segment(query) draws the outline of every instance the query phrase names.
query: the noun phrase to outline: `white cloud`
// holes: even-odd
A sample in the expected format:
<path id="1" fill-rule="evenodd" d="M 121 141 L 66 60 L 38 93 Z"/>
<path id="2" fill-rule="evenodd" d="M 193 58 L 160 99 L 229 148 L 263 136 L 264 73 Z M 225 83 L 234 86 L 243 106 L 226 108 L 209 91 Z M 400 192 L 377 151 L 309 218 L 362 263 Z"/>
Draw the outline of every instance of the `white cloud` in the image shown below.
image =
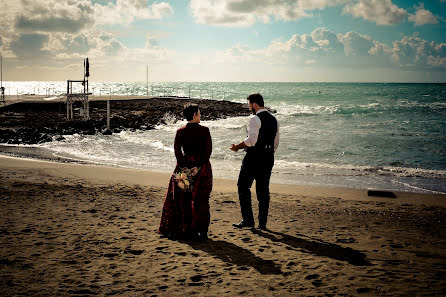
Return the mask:
<path id="1" fill-rule="evenodd" d="M 0 0 L 2 8 L 0 12 L 0 23 L 1 41 L 0 48 L 4 57 L 14 59 L 14 66 L 19 67 L 26 64 L 32 67 L 43 64 L 49 67 L 56 64 L 60 66 L 72 63 L 87 56 L 103 64 L 129 61 L 134 67 L 143 61 L 148 61 L 152 64 L 164 63 L 170 59 L 175 53 L 159 46 L 153 40 L 147 41 L 143 48 L 128 48 L 114 36 L 101 30 L 99 25 L 105 23 L 111 24 L 121 20 L 126 25 L 137 19 L 162 18 L 173 13 L 172 7 L 165 2 L 157 2 L 150 5 L 147 0 L 131 0 L 127 1 L 119 0 L 114 4 L 102 5 L 86 0 L 70 0 L 62 1 L 56 0 L 34 1 L 30 0 L 12 1 L 6 1 Z"/>
<path id="2" fill-rule="evenodd" d="M 368 36 L 358 34 L 357 32 L 351 31 L 344 35 L 339 35 L 339 40 L 344 46 L 344 50 L 345 56 L 363 56 L 369 54 L 371 50 L 374 46 L 373 40 Z"/>
<path id="3" fill-rule="evenodd" d="M 392 48 L 368 36 L 352 31 L 345 34 L 336 34 L 329 30 L 318 28 L 310 34 L 295 34 L 288 41 L 274 40 L 266 48 L 253 50 L 246 45 L 239 44 L 225 51 L 216 52 L 216 62 L 220 63 L 237 65 L 244 64 L 264 64 L 287 65 L 296 67 L 310 64 L 333 68 L 377 68 L 375 67 L 416 70 L 446 69 L 446 43 L 438 44 L 434 42 L 430 42 L 414 36 L 406 37 L 392 43 Z"/>
<path id="4" fill-rule="evenodd" d="M 359 3 L 346 5 L 344 9 L 344 12 L 351 14 L 355 17 L 359 18 L 363 18 L 369 21 L 374 22 L 378 25 L 393 25 L 403 21 L 407 15 L 407 11 L 393 4 L 391 0 L 360 0 Z"/>
<path id="5" fill-rule="evenodd" d="M 96 22 L 99 24 L 130 24 L 136 19 L 161 19 L 169 16 L 173 14 L 173 8 L 167 2 L 153 3 L 149 6 L 147 0 L 117 0 L 115 4 L 110 3 L 107 5 L 94 4 L 94 9 Z"/>
<path id="6" fill-rule="evenodd" d="M 64 1 L 56 0 L 34 1 L 30 0 L 12 1 L 6 1 L 2 0 L 0 14 L 0 30 L 3 34 L 22 33 L 36 33 L 63 32 L 76 33 L 82 31 L 88 31 L 95 27 L 105 24 L 129 24 L 138 19 L 161 19 L 169 16 L 173 14 L 173 8 L 167 2 L 155 2 L 151 4 L 146 0 L 117 0 L 116 3 L 111 3 L 104 5 L 97 3 L 93 5 L 91 1 L 87 0 L 68 0 Z"/>
<path id="7" fill-rule="evenodd" d="M 412 22 L 414 22 L 415 26 L 420 26 L 426 24 L 437 24 L 438 22 L 437 18 L 428 10 L 424 9 L 424 6 L 421 2 L 420 6 L 416 7 L 416 13 L 414 14 L 410 14 L 408 20 Z"/>
<path id="8" fill-rule="evenodd" d="M 135 63 L 139 64 L 145 61 L 155 64 L 167 62 L 171 60 L 175 53 L 167 49 L 160 47 L 154 39 L 148 38 L 143 48 L 129 48 L 124 45 L 109 33 L 103 32 L 97 34 L 92 33 L 66 34 L 52 34 L 46 47 L 46 49 L 54 55 L 56 59 L 78 59 L 87 56 L 98 61 L 101 60 L 104 64 L 111 61 L 125 63 Z"/>
<path id="9" fill-rule="evenodd" d="M 69 32 L 73 33 L 89 27 L 94 23 L 94 16 L 91 2 L 86 0 L 72 1 L 60 1 L 56 0 L 36 1 L 24 0 L 22 1 L 2 1 L 2 10 L 0 13 L 0 27 L 6 32 L 34 33 L 41 32 Z"/>
<path id="10" fill-rule="evenodd" d="M 192 15 L 195 19 L 197 23 L 206 24 L 216 25 L 233 26 L 250 26 L 254 23 L 256 19 L 254 15 L 246 13 L 233 13 L 227 10 L 226 1 L 221 0 L 211 1 L 195 0 L 191 0 L 190 5 Z"/>
<path id="11" fill-rule="evenodd" d="M 277 20 L 282 20 L 289 21 L 311 16 L 311 11 L 324 8 L 346 2 L 346 0 L 323 0 L 313 1 L 309 0 L 293 1 L 261 0 L 191 0 L 190 5 L 192 15 L 198 23 L 220 26 L 241 27 L 251 26 L 257 21 L 269 23 L 273 17 Z"/>
<path id="12" fill-rule="evenodd" d="M 446 57 L 446 43 L 437 44 L 435 41 L 429 42 L 420 38 L 415 35 L 410 37 L 404 36 L 401 40 L 393 42 L 392 55 L 393 60 L 402 68 L 411 69 L 420 69 L 424 70 L 429 69 L 441 68 L 446 69 L 446 65 L 445 61 Z"/>

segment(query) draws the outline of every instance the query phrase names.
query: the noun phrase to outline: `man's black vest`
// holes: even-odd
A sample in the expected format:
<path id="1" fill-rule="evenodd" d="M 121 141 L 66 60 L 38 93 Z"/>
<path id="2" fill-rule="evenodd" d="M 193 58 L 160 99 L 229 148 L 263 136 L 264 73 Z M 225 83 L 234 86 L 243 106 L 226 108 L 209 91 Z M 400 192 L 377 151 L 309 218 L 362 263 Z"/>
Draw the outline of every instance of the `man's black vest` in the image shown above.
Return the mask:
<path id="1" fill-rule="evenodd" d="M 269 152 L 274 153 L 274 142 L 277 132 L 277 122 L 276 118 L 267 111 L 264 111 L 257 114 L 261 122 L 261 126 L 256 144 L 254 146 L 247 148 L 247 152 Z"/>

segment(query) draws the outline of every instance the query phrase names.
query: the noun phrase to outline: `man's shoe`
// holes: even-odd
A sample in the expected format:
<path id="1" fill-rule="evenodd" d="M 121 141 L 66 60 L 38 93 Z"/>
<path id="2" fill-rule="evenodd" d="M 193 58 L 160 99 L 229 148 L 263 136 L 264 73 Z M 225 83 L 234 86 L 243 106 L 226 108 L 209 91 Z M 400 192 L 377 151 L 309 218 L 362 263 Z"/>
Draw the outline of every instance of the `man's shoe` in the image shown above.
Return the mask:
<path id="1" fill-rule="evenodd" d="M 233 223 L 232 225 L 237 228 L 254 228 L 254 224 L 247 224 L 246 222 L 242 221 L 238 223 Z"/>
<path id="2" fill-rule="evenodd" d="M 266 226 L 267 225 L 260 225 L 259 224 L 258 229 L 265 231 L 267 231 L 268 230 Z"/>

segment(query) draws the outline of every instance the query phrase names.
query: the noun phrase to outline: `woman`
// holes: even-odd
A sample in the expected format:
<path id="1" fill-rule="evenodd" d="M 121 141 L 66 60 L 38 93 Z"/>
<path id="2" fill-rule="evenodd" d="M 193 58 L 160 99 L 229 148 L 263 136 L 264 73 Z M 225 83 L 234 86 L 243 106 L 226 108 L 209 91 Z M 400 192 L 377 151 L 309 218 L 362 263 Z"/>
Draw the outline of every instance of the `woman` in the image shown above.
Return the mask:
<path id="1" fill-rule="evenodd" d="M 209 130 L 208 128 L 200 125 L 200 111 L 197 104 L 186 104 L 183 110 L 183 114 L 188 121 L 187 125 L 177 130 L 174 145 L 175 154 L 177 161 L 177 165 L 171 178 L 164 203 L 160 226 L 158 232 L 159 233 L 170 238 L 196 238 L 202 240 L 206 240 L 210 220 L 209 203 L 209 198 L 212 187 L 212 168 L 209 160 L 212 150 L 212 142 Z"/>

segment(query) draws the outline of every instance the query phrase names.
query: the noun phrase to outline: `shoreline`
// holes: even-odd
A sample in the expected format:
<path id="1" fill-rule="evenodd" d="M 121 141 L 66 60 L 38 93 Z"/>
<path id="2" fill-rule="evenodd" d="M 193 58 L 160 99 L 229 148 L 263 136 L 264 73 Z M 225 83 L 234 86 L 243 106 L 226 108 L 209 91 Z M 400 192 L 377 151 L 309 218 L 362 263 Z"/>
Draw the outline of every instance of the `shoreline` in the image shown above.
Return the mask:
<path id="1" fill-rule="evenodd" d="M 409 190 L 401 189 L 392 189 L 385 185 L 381 187 L 377 186 L 364 186 L 368 180 L 361 181 L 361 185 L 353 184 L 350 186 L 341 182 L 337 184 L 325 184 L 324 180 L 331 175 L 315 177 L 316 181 L 319 178 L 318 182 L 308 182 L 308 178 L 304 180 L 284 180 L 280 183 L 280 173 L 277 173 L 276 176 L 272 175 L 271 184 L 276 184 L 282 187 L 306 187 L 334 189 L 342 189 L 363 192 L 371 191 L 380 192 L 385 195 L 389 193 L 399 193 L 399 197 L 403 193 L 406 195 L 427 195 L 442 196 L 446 197 L 446 193 L 438 190 L 419 187 L 408 185 Z M 147 171 L 153 171 L 170 174 L 169 170 L 160 170 L 145 168 L 130 167 L 111 164 L 106 164 L 89 160 L 77 159 L 62 155 L 56 154 L 47 149 L 32 145 L 28 146 L 4 144 L 0 144 L 0 155 L 18 158 L 66 163 L 90 165 L 105 167 Z M 237 177 L 229 177 L 219 175 L 217 179 L 230 180 L 236 184 Z M 342 180 L 343 176 L 338 176 L 337 179 Z M 311 175 L 306 176 L 311 178 Z M 214 179 L 216 178 L 214 173 Z"/>
<path id="2" fill-rule="evenodd" d="M 65 159 L 65 161 L 59 158 L 54 158 L 43 159 L 38 157 L 32 158 L 20 156 L 10 156 L 0 153 L 0 169 L 14 168 L 39 169 L 47 174 L 63 177 L 87 178 L 89 180 L 96 180 L 108 184 L 117 182 L 125 184 L 144 186 L 153 186 L 163 188 L 167 188 L 171 173 L 158 171 L 109 166 Z M 336 187 L 308 185 L 299 185 L 271 183 L 270 188 L 271 194 L 293 195 L 298 194 L 313 195 L 325 197 L 335 197 L 347 200 L 370 201 L 382 201 L 396 203 L 408 203 L 432 205 L 446 207 L 446 194 L 434 194 L 397 191 L 382 191 L 379 189 L 361 189 L 342 187 Z M 213 177 L 213 191 L 225 193 L 237 193 L 237 180 Z M 384 196 L 371 196 L 367 195 L 370 190 L 381 192 Z M 397 198 L 385 197 L 389 193 L 394 193 Z M 254 184 L 252 188 L 253 196 L 253 201 L 255 201 L 255 188 Z"/>

